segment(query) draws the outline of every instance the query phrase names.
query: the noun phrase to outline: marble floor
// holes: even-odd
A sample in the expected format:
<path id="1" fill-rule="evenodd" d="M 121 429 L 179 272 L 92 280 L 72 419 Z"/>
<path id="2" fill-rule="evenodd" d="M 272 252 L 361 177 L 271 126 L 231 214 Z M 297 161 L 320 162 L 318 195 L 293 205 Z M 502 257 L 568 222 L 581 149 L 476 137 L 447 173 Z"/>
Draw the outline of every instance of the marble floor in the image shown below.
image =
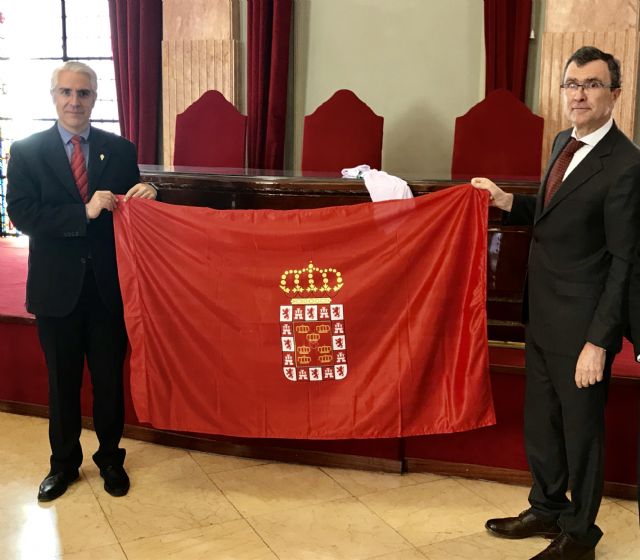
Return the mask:
<path id="1" fill-rule="evenodd" d="M 46 505 L 36 502 L 37 487 L 48 467 L 47 423 L 45 419 L 0 413 L 0 558 L 4 560 L 81 560 L 203 559 L 210 560 L 335 560 L 505 560 L 528 559 L 548 545 L 544 538 L 510 541 L 490 537 L 483 529 L 485 518 L 516 514 L 526 507 L 527 488 L 427 474 L 398 475 L 265 462 L 182 450 L 131 440 L 124 440 L 132 489 L 125 498 L 113 498 L 103 490 L 98 471 L 89 458 L 96 446 L 95 433 L 84 430 L 82 440 L 86 457 L 79 480 L 60 498 Z M 598 520 L 605 534 L 596 554 L 599 560 L 640 560 L 640 532 L 635 502 L 605 499 Z"/>

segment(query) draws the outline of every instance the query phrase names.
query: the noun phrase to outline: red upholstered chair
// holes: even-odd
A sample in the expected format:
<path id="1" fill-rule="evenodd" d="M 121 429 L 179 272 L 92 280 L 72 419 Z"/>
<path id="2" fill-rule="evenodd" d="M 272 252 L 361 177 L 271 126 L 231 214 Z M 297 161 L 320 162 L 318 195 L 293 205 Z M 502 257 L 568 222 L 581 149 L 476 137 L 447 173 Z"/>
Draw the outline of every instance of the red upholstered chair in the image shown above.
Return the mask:
<path id="1" fill-rule="evenodd" d="M 231 167 L 244 168 L 245 161 L 246 116 L 242 115 L 221 93 L 215 90 L 209 90 L 176 117 L 176 123 L 174 153 L 174 165 L 188 166 Z"/>
<path id="2" fill-rule="evenodd" d="M 451 175 L 453 180 L 468 180 L 475 176 L 484 176 L 494 179 L 506 179 L 539 181 L 541 174 L 541 159 L 544 119 L 534 114 L 517 98 L 508 90 L 500 89 L 490 92 L 485 99 L 472 107 L 466 114 L 456 119 Z"/>
<path id="3" fill-rule="evenodd" d="M 376 169 L 381 169 L 381 160 L 384 117 L 377 115 L 351 91 L 343 89 L 336 92 L 312 113 L 304 118 L 302 161 L 301 167 L 303 171 L 319 171 L 338 172 L 343 168 L 363 164 L 367 164 Z"/>

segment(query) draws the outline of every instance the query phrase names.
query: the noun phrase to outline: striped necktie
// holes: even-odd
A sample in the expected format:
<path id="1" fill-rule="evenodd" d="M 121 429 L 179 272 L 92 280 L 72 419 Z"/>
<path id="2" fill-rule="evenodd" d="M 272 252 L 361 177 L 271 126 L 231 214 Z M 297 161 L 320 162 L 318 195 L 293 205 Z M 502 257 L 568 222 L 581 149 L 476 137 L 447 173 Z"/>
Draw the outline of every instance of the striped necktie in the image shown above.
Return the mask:
<path id="1" fill-rule="evenodd" d="M 85 160 L 80 143 L 81 143 L 82 138 L 76 135 L 72 137 L 71 141 L 73 145 L 73 150 L 71 160 L 71 169 L 77 188 L 82 199 L 86 204 L 89 200 L 88 178 Z"/>
<path id="2" fill-rule="evenodd" d="M 564 175 L 576 151 L 586 144 L 572 137 L 570 141 L 566 144 L 550 170 L 546 184 L 546 188 L 544 200 L 544 206 L 546 207 L 553 196 L 563 182 Z"/>

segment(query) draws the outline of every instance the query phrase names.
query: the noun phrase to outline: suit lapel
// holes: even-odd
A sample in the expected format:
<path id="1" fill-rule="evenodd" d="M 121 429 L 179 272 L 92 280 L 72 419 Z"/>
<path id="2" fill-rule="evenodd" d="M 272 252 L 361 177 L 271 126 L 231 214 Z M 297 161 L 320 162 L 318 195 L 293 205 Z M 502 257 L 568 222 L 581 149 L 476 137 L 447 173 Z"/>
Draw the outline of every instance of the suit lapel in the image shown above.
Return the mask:
<path id="1" fill-rule="evenodd" d="M 78 191 L 71 169 L 68 157 L 56 124 L 47 132 L 44 143 L 43 157 L 52 170 L 54 174 L 67 191 L 79 202 L 83 202 Z"/>
<path id="2" fill-rule="evenodd" d="M 595 154 L 589 153 L 583 161 L 575 168 L 561 185 L 547 206 L 542 212 L 541 217 L 549 212 L 574 191 L 588 182 L 588 180 L 603 169 L 602 163 L 599 157 Z M 598 147 L 595 147 L 592 152 Z"/>
<path id="3" fill-rule="evenodd" d="M 102 174 L 110 158 L 109 139 L 98 129 L 91 127 L 89 139 L 89 156 L 88 173 L 90 194 L 93 194 L 100 186 L 100 182 Z"/>
<path id="4" fill-rule="evenodd" d="M 542 209 L 542 201 L 540 195 L 538 197 L 538 205 L 541 210 L 537 215 L 537 220 L 541 219 L 572 193 L 585 184 L 595 175 L 602 171 L 604 167 L 602 159 L 610 154 L 619 132 L 614 123 L 612 128 L 567 177 L 563 182 L 546 207 Z"/>

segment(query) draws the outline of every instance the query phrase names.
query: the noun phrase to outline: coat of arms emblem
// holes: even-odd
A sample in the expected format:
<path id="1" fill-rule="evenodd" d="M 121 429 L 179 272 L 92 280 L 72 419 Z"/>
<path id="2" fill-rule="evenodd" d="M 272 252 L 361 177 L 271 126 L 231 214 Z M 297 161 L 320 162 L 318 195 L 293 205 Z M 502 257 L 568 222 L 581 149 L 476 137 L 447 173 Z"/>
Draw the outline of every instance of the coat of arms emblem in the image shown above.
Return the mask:
<path id="1" fill-rule="evenodd" d="M 306 268 L 287 270 L 281 276 L 280 287 L 290 299 L 290 305 L 280 305 L 280 327 L 283 361 L 283 373 L 289 381 L 308 381 L 341 380 L 347 376 L 347 359 L 344 309 L 343 304 L 332 303 L 332 297 L 343 287 L 343 280 L 340 272 L 332 268 L 320 269 L 310 262 Z"/>

